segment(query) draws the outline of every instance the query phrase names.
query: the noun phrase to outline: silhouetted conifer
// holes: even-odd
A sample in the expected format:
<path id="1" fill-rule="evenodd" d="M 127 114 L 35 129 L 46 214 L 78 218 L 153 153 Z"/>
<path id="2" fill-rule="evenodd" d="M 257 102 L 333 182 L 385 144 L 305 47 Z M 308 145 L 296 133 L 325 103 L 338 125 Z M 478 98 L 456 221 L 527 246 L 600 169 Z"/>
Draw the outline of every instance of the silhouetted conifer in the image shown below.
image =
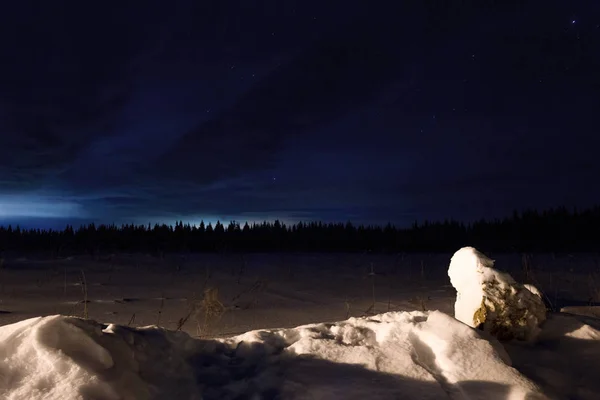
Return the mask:
<path id="1" fill-rule="evenodd" d="M 242 227 L 232 220 L 226 228 L 219 222 L 205 226 L 203 221 L 196 227 L 178 220 L 174 227 L 166 225 L 100 225 L 90 224 L 76 228 L 68 224 L 62 231 L 35 229 L 24 229 L 18 226 L 0 227 L 0 252 L 44 252 L 58 256 L 70 254 L 86 254 L 95 255 L 117 252 L 148 252 L 161 255 L 167 252 L 266 252 L 270 251 L 315 252 L 450 252 L 466 245 L 472 245 L 491 252 L 566 252 L 599 251 L 600 235 L 600 207 L 579 210 L 561 207 L 540 212 L 535 210 L 516 211 L 508 218 L 489 220 L 482 220 L 467 224 L 451 220 L 440 222 L 426 221 L 420 224 L 416 222 L 409 228 L 401 229 L 389 224 L 383 226 L 355 226 L 350 222 L 344 223 L 301 222 L 288 226 L 280 221 L 246 224 Z"/>

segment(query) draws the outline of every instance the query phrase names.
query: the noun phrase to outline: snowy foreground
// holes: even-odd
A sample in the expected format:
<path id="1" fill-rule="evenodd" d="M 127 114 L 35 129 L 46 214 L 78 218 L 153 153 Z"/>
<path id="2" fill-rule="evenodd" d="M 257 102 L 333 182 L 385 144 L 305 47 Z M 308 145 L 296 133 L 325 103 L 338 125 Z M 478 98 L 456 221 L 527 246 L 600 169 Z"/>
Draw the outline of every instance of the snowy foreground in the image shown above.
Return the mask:
<path id="1" fill-rule="evenodd" d="M 0 396 L 4 399 L 259 399 L 265 398 L 304 399 L 498 399 L 597 398 L 600 388 L 597 377 L 600 370 L 600 332 L 572 316 L 559 314 L 547 320 L 537 345 L 507 344 L 508 353 L 498 341 L 442 312 L 391 312 L 367 318 L 351 318 L 343 322 L 306 325 L 292 329 L 251 331 L 236 337 L 218 340 L 193 339 L 186 333 L 169 331 L 155 327 L 139 328 L 99 324 L 90 320 L 60 316 L 39 317 L 0 327 Z M 512 367 L 509 353 L 519 354 L 522 372 Z"/>
<path id="2" fill-rule="evenodd" d="M 600 319 L 595 300 L 600 294 L 592 284 L 595 272 L 575 265 L 571 258 L 538 258 L 520 275 L 514 259 L 500 258 L 499 266 L 512 268 L 510 274 L 495 269 L 495 262 L 472 248 L 462 248 L 451 257 L 416 256 L 357 260 L 352 256 L 277 258 L 261 256 L 227 260 L 204 258 L 169 269 L 171 259 L 154 266 L 151 258 L 110 259 L 110 265 L 83 260 L 50 261 L 10 260 L 0 274 L 0 399 L 118 399 L 469 399 L 600 399 Z M 512 276 L 525 278 L 536 285 L 521 284 Z M 564 312 L 547 312 L 544 302 L 552 302 L 552 309 Z M 81 313 L 91 319 L 61 316 Z M 93 320 L 110 320 L 113 324 L 100 324 Z M 337 323 L 306 323 L 345 320 Z M 210 314 L 218 304 L 218 315 Z"/>

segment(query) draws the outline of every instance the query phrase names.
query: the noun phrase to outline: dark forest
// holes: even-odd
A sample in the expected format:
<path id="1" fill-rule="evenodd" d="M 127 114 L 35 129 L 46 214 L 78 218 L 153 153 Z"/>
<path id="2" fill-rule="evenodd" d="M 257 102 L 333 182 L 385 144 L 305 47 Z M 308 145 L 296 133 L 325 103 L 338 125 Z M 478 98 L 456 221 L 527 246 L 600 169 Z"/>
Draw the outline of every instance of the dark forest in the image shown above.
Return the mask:
<path id="1" fill-rule="evenodd" d="M 541 212 L 535 211 L 514 212 L 512 216 L 501 219 L 483 220 L 468 224 L 452 221 L 415 223 L 410 228 L 398 228 L 390 224 L 386 226 L 356 226 L 351 223 L 330 223 L 312 222 L 287 225 L 279 221 L 240 225 L 236 222 L 192 225 L 179 222 L 174 226 L 162 225 L 85 225 L 78 228 L 68 226 L 63 230 L 22 229 L 18 227 L 0 227 L 0 251 L 14 253 L 48 253 L 56 257 L 78 254 L 96 255 L 119 252 L 143 252 L 157 255 L 178 252 L 449 252 L 468 245 L 495 252 L 594 252 L 600 249 L 600 205 L 590 209 L 580 211 L 563 208 L 552 209 Z"/>

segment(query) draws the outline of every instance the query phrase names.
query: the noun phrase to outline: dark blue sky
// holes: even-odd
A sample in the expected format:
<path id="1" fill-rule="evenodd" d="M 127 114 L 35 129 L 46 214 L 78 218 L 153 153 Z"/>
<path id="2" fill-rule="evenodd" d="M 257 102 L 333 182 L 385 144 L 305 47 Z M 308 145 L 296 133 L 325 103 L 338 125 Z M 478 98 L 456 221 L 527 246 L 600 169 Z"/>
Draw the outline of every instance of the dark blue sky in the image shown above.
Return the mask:
<path id="1" fill-rule="evenodd" d="M 600 203 L 598 147 L 600 130 L 600 7 L 597 1 L 377 1 L 169 1 L 106 2 L 24 1 L 1 5 L 0 25 L 0 224 L 19 223 L 26 226 L 55 227 L 83 222 L 134 223 L 189 221 L 317 220 L 407 224 L 415 220 L 449 218 L 468 219 L 503 215 L 525 207 L 584 206 Z"/>

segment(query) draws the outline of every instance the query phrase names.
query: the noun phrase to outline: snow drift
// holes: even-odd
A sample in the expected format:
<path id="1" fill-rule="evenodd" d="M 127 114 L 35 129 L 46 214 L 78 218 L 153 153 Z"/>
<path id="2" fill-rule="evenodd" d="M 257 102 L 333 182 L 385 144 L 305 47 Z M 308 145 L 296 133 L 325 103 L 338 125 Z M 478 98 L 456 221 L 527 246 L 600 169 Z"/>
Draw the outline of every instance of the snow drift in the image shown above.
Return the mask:
<path id="1" fill-rule="evenodd" d="M 246 398 L 331 399 L 381 399 L 414 398 L 423 399 L 456 398 L 485 399 L 494 398 L 517 399 L 544 398 L 537 386 L 510 366 L 510 359 L 498 342 L 441 312 L 392 312 L 368 318 L 353 318 L 339 323 L 307 325 L 292 329 L 247 332 L 240 336 L 222 340 L 198 340 L 180 332 L 171 332 L 156 327 L 136 328 L 103 324 L 71 317 L 55 316 L 34 318 L 0 328 L 0 397 L 8 399 L 108 399 L 223 399 Z"/>

